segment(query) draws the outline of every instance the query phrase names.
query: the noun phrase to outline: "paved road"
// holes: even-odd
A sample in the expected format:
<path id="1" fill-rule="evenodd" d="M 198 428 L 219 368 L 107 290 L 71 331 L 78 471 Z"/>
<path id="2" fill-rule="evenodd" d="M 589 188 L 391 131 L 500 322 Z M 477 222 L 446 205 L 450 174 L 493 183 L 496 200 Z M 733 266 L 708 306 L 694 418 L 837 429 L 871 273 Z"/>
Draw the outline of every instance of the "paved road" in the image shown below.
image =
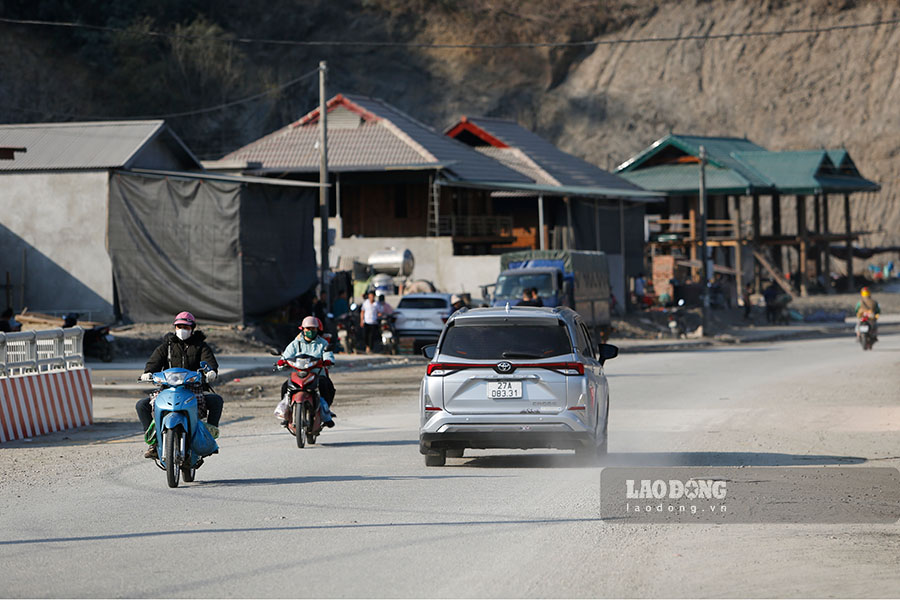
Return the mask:
<path id="1" fill-rule="evenodd" d="M 0 595 L 14 597 L 299 597 L 663 596 L 896 596 L 900 586 L 900 525 L 751 524 L 741 525 L 651 525 L 602 520 L 599 505 L 600 468 L 581 468 L 569 452 L 473 451 L 441 468 L 425 468 L 416 446 L 416 396 L 420 367 L 337 374 L 340 427 L 325 433 L 316 447 L 298 450 L 271 418 L 268 398 L 226 404 L 221 453 L 199 470 L 197 482 L 168 490 L 163 472 L 138 457 L 142 449 L 130 412 L 134 399 L 98 398 L 105 415 L 95 427 L 0 447 Z M 791 466 L 806 465 L 900 466 L 899 334 L 888 334 L 871 353 L 863 353 L 849 338 L 705 349 L 691 352 L 624 355 L 608 363 L 612 398 L 609 465 Z"/>

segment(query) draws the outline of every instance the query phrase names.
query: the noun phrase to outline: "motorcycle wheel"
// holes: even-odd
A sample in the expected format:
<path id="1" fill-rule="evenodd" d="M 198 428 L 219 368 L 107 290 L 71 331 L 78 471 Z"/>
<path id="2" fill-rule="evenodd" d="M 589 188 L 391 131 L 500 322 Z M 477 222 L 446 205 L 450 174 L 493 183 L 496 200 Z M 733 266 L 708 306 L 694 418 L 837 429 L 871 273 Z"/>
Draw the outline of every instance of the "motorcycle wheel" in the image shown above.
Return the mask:
<path id="1" fill-rule="evenodd" d="M 309 408 L 304 404 L 304 410 L 307 415 L 307 423 L 306 436 L 307 442 L 311 445 L 316 444 L 317 434 L 313 432 L 314 423 L 315 423 L 314 415 L 309 414 Z"/>
<path id="2" fill-rule="evenodd" d="M 180 442 L 181 434 L 180 430 L 173 430 L 169 429 L 164 432 L 164 460 L 166 468 L 167 481 L 169 488 L 176 488 L 179 484 L 179 479 L 181 472 L 179 467 L 176 463 L 175 449 L 180 447 Z"/>
<path id="3" fill-rule="evenodd" d="M 304 437 L 304 432 L 306 428 L 305 414 L 306 408 L 304 403 L 295 404 L 293 408 L 293 416 L 294 428 L 297 446 L 298 448 L 302 448 L 305 446 Z"/>

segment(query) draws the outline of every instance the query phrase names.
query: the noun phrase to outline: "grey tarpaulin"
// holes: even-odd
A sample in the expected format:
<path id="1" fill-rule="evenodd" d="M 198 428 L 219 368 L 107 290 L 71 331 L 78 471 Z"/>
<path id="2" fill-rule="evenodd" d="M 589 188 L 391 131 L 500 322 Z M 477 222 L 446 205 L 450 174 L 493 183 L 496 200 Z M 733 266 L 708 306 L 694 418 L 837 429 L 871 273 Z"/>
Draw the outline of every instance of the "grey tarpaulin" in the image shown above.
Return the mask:
<path id="1" fill-rule="evenodd" d="M 110 177 L 108 243 L 121 315 L 130 321 L 163 322 L 182 310 L 189 310 L 200 320 L 233 323 L 284 305 L 310 288 L 316 281 L 312 231 L 315 191 L 292 188 L 271 189 L 267 185 L 137 175 L 117 172 Z"/>

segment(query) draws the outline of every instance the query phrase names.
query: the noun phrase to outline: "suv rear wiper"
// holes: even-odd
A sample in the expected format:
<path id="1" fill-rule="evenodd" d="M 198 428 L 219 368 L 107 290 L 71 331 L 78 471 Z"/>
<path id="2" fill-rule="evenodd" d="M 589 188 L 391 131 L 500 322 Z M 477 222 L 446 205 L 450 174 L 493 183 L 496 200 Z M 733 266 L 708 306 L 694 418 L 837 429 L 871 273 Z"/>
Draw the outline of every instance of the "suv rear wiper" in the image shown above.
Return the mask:
<path id="1" fill-rule="evenodd" d="M 531 358 L 533 359 L 542 358 L 542 356 L 537 354 L 514 352 L 504 352 L 500 355 L 504 358 Z"/>

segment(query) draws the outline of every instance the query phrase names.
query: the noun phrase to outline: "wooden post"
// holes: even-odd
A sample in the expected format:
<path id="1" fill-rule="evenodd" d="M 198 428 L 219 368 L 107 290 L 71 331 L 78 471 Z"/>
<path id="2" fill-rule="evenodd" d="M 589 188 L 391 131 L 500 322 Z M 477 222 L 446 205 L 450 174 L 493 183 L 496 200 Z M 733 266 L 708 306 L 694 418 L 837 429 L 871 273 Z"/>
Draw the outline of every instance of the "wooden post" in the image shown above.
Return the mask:
<path id="1" fill-rule="evenodd" d="M 814 234 L 818 236 L 821 234 L 821 195 L 814 195 Z M 820 238 L 815 244 L 815 271 L 816 281 L 818 284 L 818 279 L 822 272 L 822 244 Z"/>
<path id="2" fill-rule="evenodd" d="M 754 248 L 758 248 L 761 228 L 760 217 L 760 203 L 758 194 L 754 194 L 752 200 L 752 241 Z M 754 261 L 754 287 L 755 293 L 761 293 L 761 275 L 759 265 Z"/>
<path id="3" fill-rule="evenodd" d="M 692 197 L 689 210 L 689 232 L 691 241 L 690 244 L 690 258 L 693 263 L 697 261 L 698 250 L 697 231 L 697 212 L 696 208 L 698 199 Z M 691 274 L 692 278 L 696 278 L 698 273 L 698 269 L 692 265 L 691 270 Z"/>
<path id="4" fill-rule="evenodd" d="M 805 297 L 808 295 L 807 282 L 807 268 L 806 268 L 808 248 L 808 232 L 806 214 L 806 196 L 797 194 L 796 199 L 797 223 L 799 242 L 799 261 L 799 288 L 801 297 Z"/>
<path id="5" fill-rule="evenodd" d="M 834 293 L 831 283 L 831 263 L 830 240 L 828 239 L 829 231 L 829 199 L 828 194 L 823 194 L 823 226 L 822 231 L 824 238 L 824 263 L 823 267 L 825 283 L 826 293 L 830 294 Z"/>
<path id="6" fill-rule="evenodd" d="M 853 268 L 853 250 L 851 237 L 852 233 L 849 194 L 844 194 L 844 201 L 845 232 L 847 237 L 846 242 L 846 255 L 847 271 L 846 292 L 853 292 L 855 287 L 854 281 Z"/>
<path id="7" fill-rule="evenodd" d="M 781 211 L 780 196 L 778 192 L 774 192 L 771 197 L 772 203 L 772 235 L 776 237 L 781 235 Z M 780 270 L 784 269 L 781 246 L 777 244 L 773 246 L 773 253 L 772 251 L 774 265 Z"/>
<path id="8" fill-rule="evenodd" d="M 736 243 L 734 251 L 735 261 L 735 270 L 736 274 L 735 278 L 737 297 L 741 298 L 743 293 L 744 285 L 743 274 L 742 251 L 743 240 L 742 231 L 741 200 L 741 196 L 735 196 L 735 210 L 734 231 L 736 239 Z"/>

